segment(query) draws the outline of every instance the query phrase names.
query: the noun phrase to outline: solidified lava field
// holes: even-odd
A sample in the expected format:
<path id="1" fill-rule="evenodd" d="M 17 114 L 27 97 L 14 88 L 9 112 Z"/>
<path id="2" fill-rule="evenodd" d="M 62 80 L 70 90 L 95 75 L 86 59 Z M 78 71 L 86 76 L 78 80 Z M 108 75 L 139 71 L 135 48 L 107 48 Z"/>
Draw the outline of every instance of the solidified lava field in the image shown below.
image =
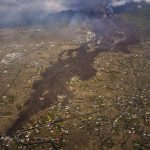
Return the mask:
<path id="1" fill-rule="evenodd" d="M 105 15 L 100 16 L 95 14 L 87 18 L 83 16 L 76 21 L 58 22 L 53 26 L 45 25 L 41 25 L 7 28 L 0 29 L 0 123 L 0 149 L 16 150 L 14 149 L 28 150 L 32 149 L 39 150 L 108 150 L 146 150 L 150 149 L 150 113 L 149 109 L 150 105 L 149 99 L 150 85 L 150 37 L 149 20 L 142 17 L 150 17 L 144 8 L 137 11 L 139 18 L 133 13 L 126 12 L 118 14 L 112 17 L 108 17 Z"/>

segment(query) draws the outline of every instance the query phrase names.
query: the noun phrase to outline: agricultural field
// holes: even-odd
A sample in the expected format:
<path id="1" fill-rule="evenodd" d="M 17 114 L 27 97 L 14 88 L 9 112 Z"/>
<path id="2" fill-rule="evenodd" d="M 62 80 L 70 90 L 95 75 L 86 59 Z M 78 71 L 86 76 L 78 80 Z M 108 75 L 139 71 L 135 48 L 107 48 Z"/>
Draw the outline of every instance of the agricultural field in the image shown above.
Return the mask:
<path id="1" fill-rule="evenodd" d="M 113 18 L 107 18 L 104 15 L 104 20 L 99 22 L 94 18 L 87 27 L 83 22 L 80 26 L 76 25 L 64 26 L 60 28 L 50 29 L 47 25 L 43 27 L 43 25 L 8 28 L 4 28 L 0 29 L 0 122 L 0 149 L 3 150 L 97 150 L 150 150 L 150 93 L 150 50 L 149 7 L 136 12 L 127 12 L 117 15 Z M 101 23 L 102 29 L 99 28 L 99 23 Z M 139 17 L 136 17 L 137 13 Z"/>

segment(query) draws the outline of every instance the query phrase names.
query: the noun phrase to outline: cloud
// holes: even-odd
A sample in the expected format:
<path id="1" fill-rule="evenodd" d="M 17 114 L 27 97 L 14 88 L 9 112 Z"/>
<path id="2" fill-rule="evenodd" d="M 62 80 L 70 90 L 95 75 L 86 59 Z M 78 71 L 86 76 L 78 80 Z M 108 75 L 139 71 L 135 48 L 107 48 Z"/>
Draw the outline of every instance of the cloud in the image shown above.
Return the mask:
<path id="1" fill-rule="evenodd" d="M 7 24 L 23 24 L 26 22 L 28 22 L 40 20 L 46 16 L 47 15 L 51 13 L 53 13 L 59 11 L 65 10 L 65 8 L 59 1 L 59 0 L 22 0 L 0 0 L 0 24 L 1 26 L 5 26 Z"/>
<path id="2" fill-rule="evenodd" d="M 113 7 L 116 7 L 124 5 L 127 3 L 133 2 L 137 3 L 144 2 L 149 3 L 150 1 L 150 0 L 111 0 L 111 3 Z"/>
<path id="3" fill-rule="evenodd" d="M 10 12 L 9 9 L 11 9 L 13 11 L 17 10 L 24 11 L 24 10 L 29 11 L 38 11 L 36 10 L 43 11 L 48 11 L 50 12 L 59 10 L 64 9 L 60 2 L 59 1 L 61 0 L 41 0 L 43 1 L 39 0 L 24 0 L 26 1 L 22 0 L 1 0 L 0 3 L 0 11 L 7 11 L 8 13 Z"/>

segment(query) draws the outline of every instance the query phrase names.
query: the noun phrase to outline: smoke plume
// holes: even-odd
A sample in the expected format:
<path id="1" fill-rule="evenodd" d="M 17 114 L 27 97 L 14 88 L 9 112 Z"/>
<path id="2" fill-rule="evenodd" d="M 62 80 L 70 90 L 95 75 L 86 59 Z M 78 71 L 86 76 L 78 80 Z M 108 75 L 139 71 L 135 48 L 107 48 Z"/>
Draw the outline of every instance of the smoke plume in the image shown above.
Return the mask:
<path id="1" fill-rule="evenodd" d="M 44 18 L 50 14 L 68 10 L 94 10 L 99 9 L 103 7 L 108 4 L 114 7 L 123 5 L 130 2 L 139 2 L 143 1 L 146 2 L 150 2 L 150 0 L 0 0 L 0 26 L 15 25 L 19 25 L 26 24 L 43 20 Z"/>

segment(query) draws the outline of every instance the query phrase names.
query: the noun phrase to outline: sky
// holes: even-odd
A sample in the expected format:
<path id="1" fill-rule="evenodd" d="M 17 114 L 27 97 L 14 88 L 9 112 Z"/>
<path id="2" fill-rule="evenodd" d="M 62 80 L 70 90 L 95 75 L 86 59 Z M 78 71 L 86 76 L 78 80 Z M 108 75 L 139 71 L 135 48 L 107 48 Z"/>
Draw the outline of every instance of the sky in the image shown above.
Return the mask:
<path id="1" fill-rule="evenodd" d="M 107 1 L 114 7 L 123 5 L 131 1 L 139 2 L 141 1 L 150 2 L 150 0 L 0 0 L 0 25 L 4 24 L 15 23 L 15 22 L 18 24 L 24 22 L 30 21 L 36 18 L 38 20 L 40 20 L 46 16 L 51 13 L 54 13 L 70 9 L 72 10 L 77 9 L 94 9 L 98 4 L 103 3 Z"/>

